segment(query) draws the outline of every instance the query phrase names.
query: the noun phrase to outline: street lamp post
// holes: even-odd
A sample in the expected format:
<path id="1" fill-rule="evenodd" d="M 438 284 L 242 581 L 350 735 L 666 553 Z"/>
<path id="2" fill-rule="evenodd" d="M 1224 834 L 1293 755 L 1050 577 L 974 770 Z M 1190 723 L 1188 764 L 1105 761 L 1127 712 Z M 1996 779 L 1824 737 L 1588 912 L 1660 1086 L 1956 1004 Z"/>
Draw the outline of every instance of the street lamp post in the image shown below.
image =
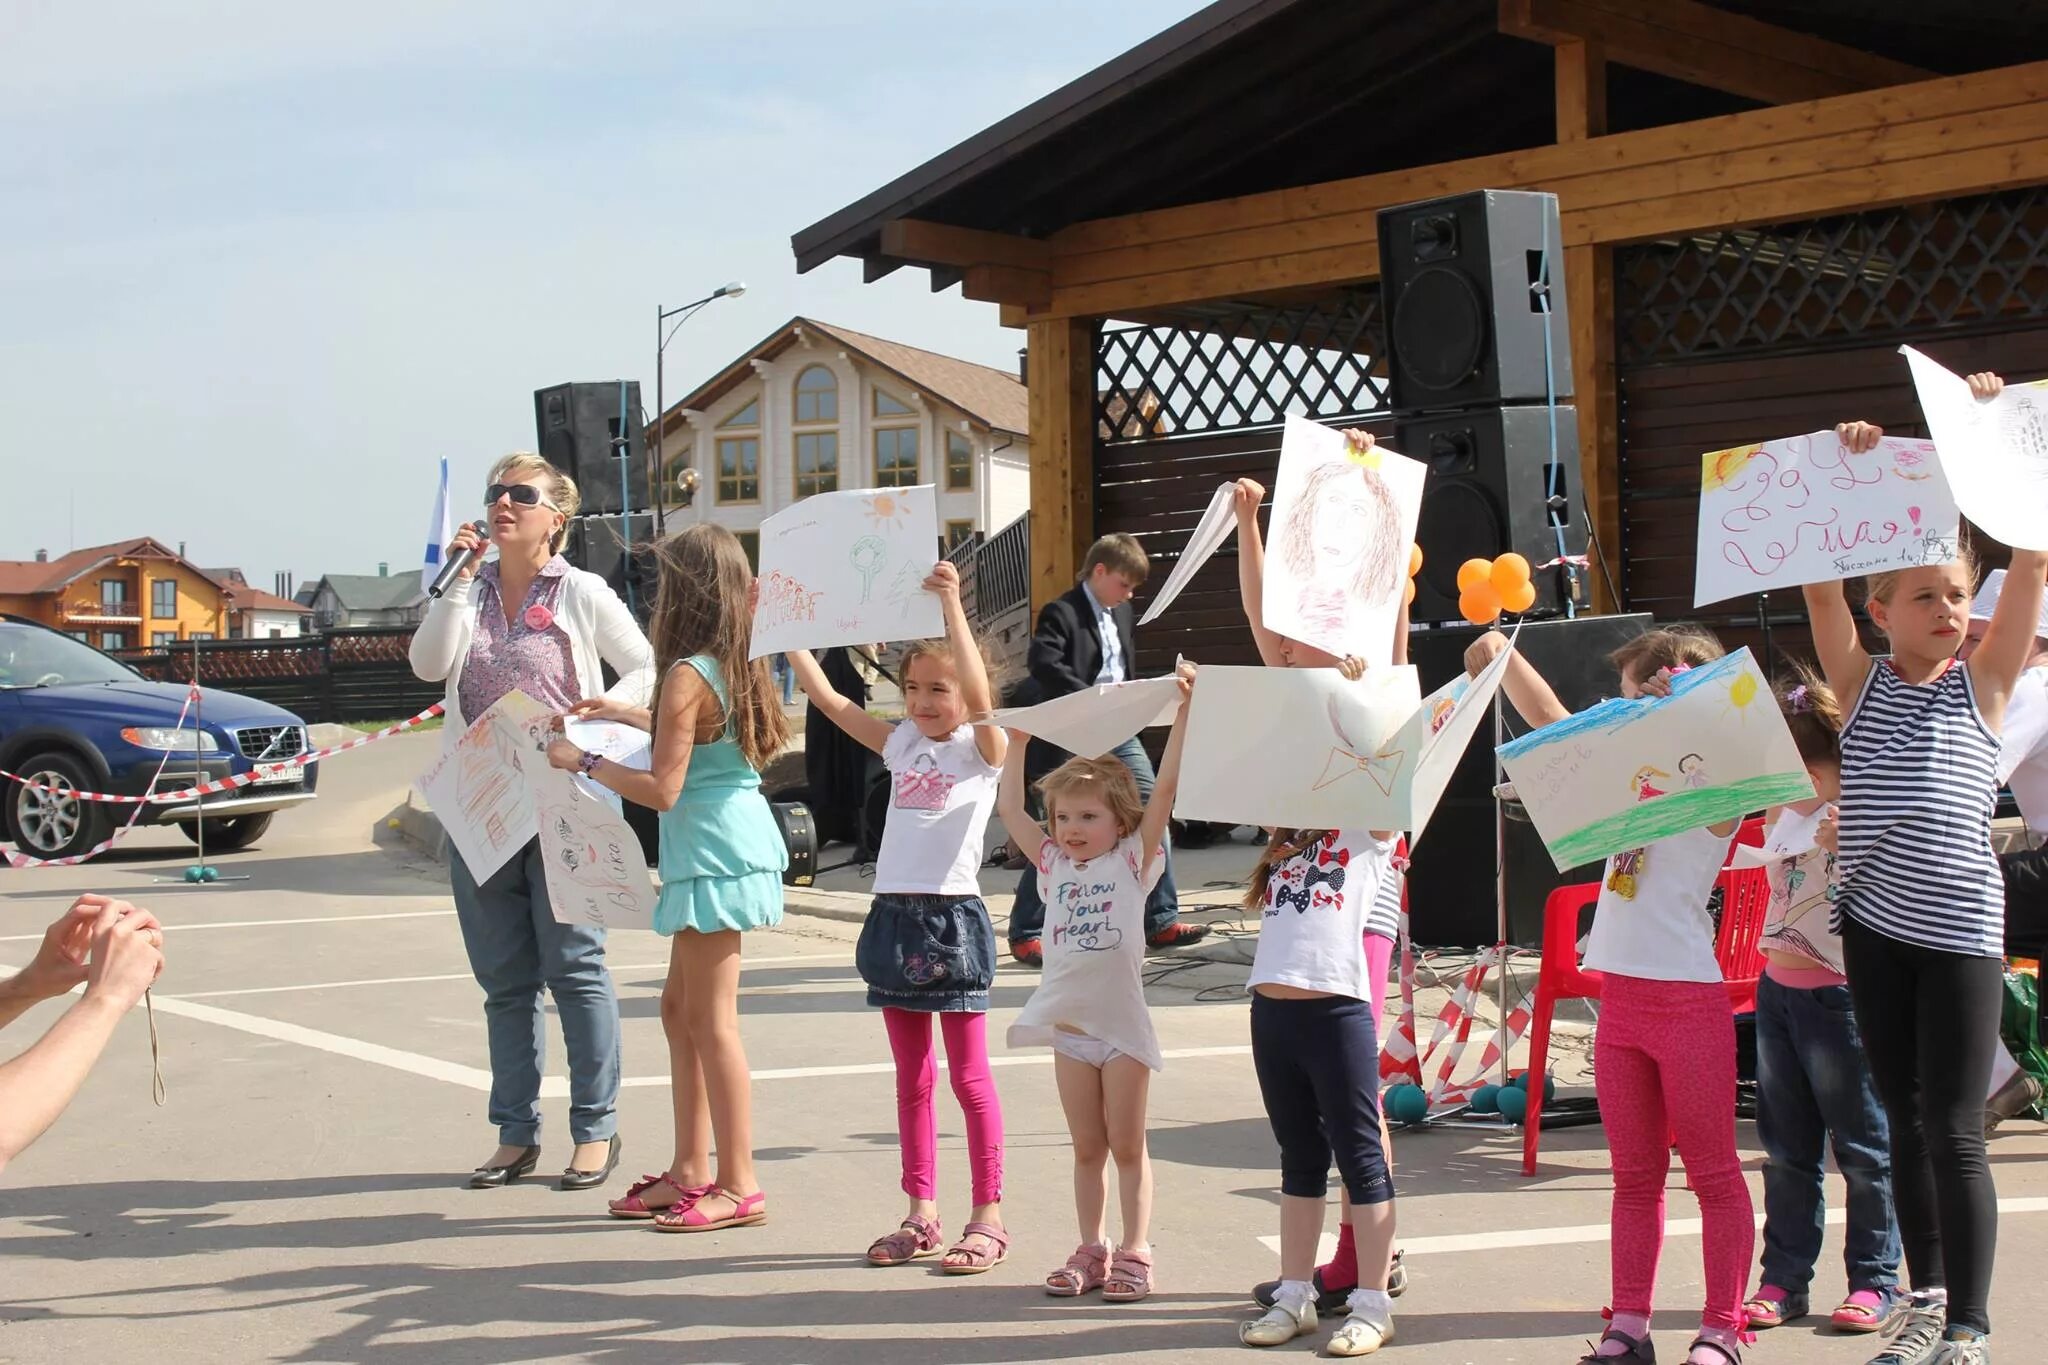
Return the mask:
<path id="1" fill-rule="evenodd" d="M 701 299 L 673 309 L 664 309 L 657 303 L 656 392 L 655 481 L 655 509 L 657 534 L 665 532 L 665 488 L 667 476 L 663 456 L 665 429 L 664 355 L 666 346 L 683 324 L 699 310 L 717 299 L 728 297 L 737 298 L 746 292 L 746 284 L 733 280 Z M 670 318 L 677 319 L 673 327 L 668 325 Z"/>

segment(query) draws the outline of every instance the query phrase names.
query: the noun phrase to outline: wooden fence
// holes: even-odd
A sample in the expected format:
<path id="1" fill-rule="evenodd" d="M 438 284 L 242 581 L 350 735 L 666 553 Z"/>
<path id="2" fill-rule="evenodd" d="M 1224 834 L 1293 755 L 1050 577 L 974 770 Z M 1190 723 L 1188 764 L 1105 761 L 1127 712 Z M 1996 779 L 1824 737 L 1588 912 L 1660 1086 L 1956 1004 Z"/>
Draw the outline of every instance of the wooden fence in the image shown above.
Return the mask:
<path id="1" fill-rule="evenodd" d="M 407 657 L 413 626 L 340 630 L 292 639 L 219 640 L 119 652 L 114 655 L 150 679 L 175 682 L 191 681 L 196 667 L 201 684 L 250 696 L 288 709 L 310 723 L 342 723 L 412 716 L 442 698 L 444 686 L 415 678 Z"/>

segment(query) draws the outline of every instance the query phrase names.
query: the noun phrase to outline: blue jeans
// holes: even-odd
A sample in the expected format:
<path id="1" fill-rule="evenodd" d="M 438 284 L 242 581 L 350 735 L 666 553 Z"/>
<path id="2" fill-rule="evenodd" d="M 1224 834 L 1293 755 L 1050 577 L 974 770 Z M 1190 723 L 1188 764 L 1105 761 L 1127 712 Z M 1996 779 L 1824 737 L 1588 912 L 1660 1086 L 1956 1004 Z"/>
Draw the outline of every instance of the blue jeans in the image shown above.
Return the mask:
<path id="1" fill-rule="evenodd" d="M 1027 866 L 1021 875 L 1009 922 L 1008 937 L 1012 944 L 1041 936 L 1045 909 L 1038 895 L 1036 866 Z M 1145 906 L 1145 934 L 1149 938 L 1177 923 L 1178 904 L 1169 848 L 1162 848 L 1162 873 Z M 1140 740 L 1135 737 L 1109 752 L 1132 772 L 1142 800 L 1149 801 L 1155 784 L 1154 768 Z M 1035 859 L 1037 849 L 1021 850 L 1027 859 Z"/>
<path id="2" fill-rule="evenodd" d="M 786 654 L 778 654 L 773 658 L 772 673 L 780 688 L 782 704 L 786 708 L 793 703 L 796 682 L 793 665 Z"/>
<path id="3" fill-rule="evenodd" d="M 1794 1293 L 1807 1292 L 1822 1245 L 1824 1212 L 1823 1173 L 1824 1147 L 1829 1141 L 1847 1190 L 1845 1265 L 1849 1290 L 1892 1290 L 1897 1284 L 1902 1247 L 1894 1210 L 1888 1123 L 1874 1086 L 1846 986 L 1791 989 L 1765 976 L 1758 984 L 1756 1018 L 1758 1081 L 1757 1129 L 1768 1158 L 1764 1170 L 1765 1211 L 1762 1281 Z"/>
<path id="4" fill-rule="evenodd" d="M 457 916 L 472 969 L 484 992 L 492 1082 L 488 1113 L 505 1145 L 526 1146 L 537 1144 L 541 1123 L 538 1104 L 545 1051 L 542 987 L 553 996 L 561 1023 L 570 1071 L 570 1134 L 576 1143 L 605 1141 L 616 1133 L 616 1106 L 621 1074 L 619 1008 L 604 956 L 604 930 L 556 922 L 550 908 L 541 853 L 537 838 L 479 886 L 452 845 L 448 853 Z"/>

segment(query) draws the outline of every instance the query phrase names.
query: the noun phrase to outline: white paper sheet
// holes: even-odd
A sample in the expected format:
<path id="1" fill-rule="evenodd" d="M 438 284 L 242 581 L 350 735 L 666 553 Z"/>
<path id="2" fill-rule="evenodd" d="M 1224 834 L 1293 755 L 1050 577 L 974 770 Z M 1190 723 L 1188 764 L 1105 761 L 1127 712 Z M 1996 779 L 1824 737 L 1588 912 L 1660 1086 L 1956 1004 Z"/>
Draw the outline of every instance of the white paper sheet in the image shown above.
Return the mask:
<path id="1" fill-rule="evenodd" d="M 533 804 L 523 773 L 520 755 L 534 753 L 536 733 L 544 733 L 552 718 L 550 711 L 516 689 L 471 722 L 459 739 L 424 771 L 415 785 L 434 812 L 474 880 L 481 883 L 501 868 L 532 837 L 535 829 Z"/>
<path id="2" fill-rule="evenodd" d="M 842 491 L 813 495 L 763 521 L 760 529 L 759 598 L 753 621 L 750 659 L 792 650 L 936 637 L 945 633 L 940 600 L 921 586 L 937 562 L 939 533 L 934 486 L 917 487 Z"/>
<path id="3" fill-rule="evenodd" d="M 1174 677 L 1102 685 L 1028 707 L 997 710 L 981 723 L 1019 729 L 1082 757 L 1100 757 L 1151 726 L 1171 724 L 1180 704 L 1179 685 Z"/>
<path id="4" fill-rule="evenodd" d="M 2048 551 L 2048 383 L 2008 384 L 1996 399 L 1981 403 L 1972 396 L 1966 381 L 1910 346 L 1902 346 L 1948 483 L 1963 514 L 1991 537 L 2013 548 Z"/>
<path id="5" fill-rule="evenodd" d="M 639 771 L 648 771 L 650 767 L 652 737 L 646 732 L 622 723 L 569 718 L 564 721 L 565 738 L 587 752 L 601 754 L 608 760 Z"/>
<path id="6" fill-rule="evenodd" d="M 1794 857 L 1817 847 L 1817 832 L 1824 818 L 1835 809 L 1831 804 L 1823 804 L 1803 815 L 1789 808 L 1782 811 L 1765 834 L 1764 842 L 1759 846 L 1744 845 L 1735 849 L 1731 861 L 1734 865 L 1746 867 L 1769 866 L 1784 858 Z"/>
<path id="7" fill-rule="evenodd" d="M 1234 507 L 1235 482 L 1219 486 L 1165 582 L 1158 590 L 1139 621 L 1140 625 L 1148 624 L 1162 614 L 1185 588 L 1197 572 L 1236 530 L 1236 519 Z"/>
<path id="8" fill-rule="evenodd" d="M 1957 548 L 1958 510 L 1932 441 L 1886 437 L 1870 452 L 1852 454 L 1831 429 L 1707 454 L 1703 456 L 1696 564 L 1695 606 L 1773 590 L 1952 560 Z"/>
<path id="9" fill-rule="evenodd" d="M 1337 430 L 1290 415 L 1285 426 L 1265 560 L 1262 611 L 1265 625 L 1275 632 L 1338 655 L 1355 655 L 1376 666 L 1389 663 L 1397 614 L 1405 609 L 1404 590 L 1427 468 L 1381 445 L 1356 453 Z"/>
<path id="10" fill-rule="evenodd" d="M 1476 677 L 1457 676 L 1424 699 L 1417 717 L 1409 725 L 1423 738 L 1410 796 L 1412 812 L 1409 839 L 1411 851 L 1421 838 L 1462 757 L 1481 725 L 1491 718 L 1493 703 L 1518 640 L 1519 622 L 1510 635 L 1510 646 Z"/>
<path id="11" fill-rule="evenodd" d="M 1770 687 L 1746 649 L 1676 675 L 1669 698 L 1613 699 L 1512 741 L 1498 751 L 1515 791 L 1561 871 L 1683 831 L 1736 818 L 1755 810 L 1813 797 L 1813 787 Z"/>
<path id="12" fill-rule="evenodd" d="M 651 929 L 656 895 L 639 840 L 615 806 L 586 792 L 570 774 L 541 762 L 527 764 L 525 778 L 536 818 L 533 832 L 538 834 L 551 910 L 557 922 L 610 929 L 629 928 Z"/>

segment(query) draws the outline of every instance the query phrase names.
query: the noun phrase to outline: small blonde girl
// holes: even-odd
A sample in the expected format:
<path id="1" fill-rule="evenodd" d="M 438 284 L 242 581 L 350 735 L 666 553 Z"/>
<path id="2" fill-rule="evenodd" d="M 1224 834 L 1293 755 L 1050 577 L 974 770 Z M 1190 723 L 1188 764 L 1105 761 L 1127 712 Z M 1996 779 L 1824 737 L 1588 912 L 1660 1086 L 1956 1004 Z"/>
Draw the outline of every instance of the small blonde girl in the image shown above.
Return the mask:
<path id="1" fill-rule="evenodd" d="M 1027 735 L 1013 731 L 998 800 L 999 813 L 1018 848 L 1033 850 L 1045 912 L 1043 978 L 1007 1035 L 1011 1047 L 1051 1045 L 1058 1091 L 1074 1149 L 1074 1192 L 1082 1243 L 1044 1282 L 1048 1295 L 1073 1298 L 1099 1288 L 1107 1301 L 1136 1302 L 1153 1292 L 1153 1261 L 1148 1238 L 1153 1179 L 1146 1142 L 1146 1111 L 1150 1074 L 1164 1065 L 1144 997 L 1145 903 L 1164 866 L 1163 847 L 1177 785 L 1192 667 L 1182 666 L 1183 699 L 1149 801 L 1142 801 L 1132 772 L 1115 757 L 1075 758 L 1061 765 L 1039 783 L 1051 826 L 1050 834 L 1027 813 L 1023 773 Z M 1106 1164 L 1111 1155 L 1117 1164 L 1123 1238 L 1112 1253 L 1106 1228 Z"/>
<path id="2" fill-rule="evenodd" d="M 987 665 L 961 605 L 956 567 L 941 560 L 923 586 L 942 600 L 947 637 L 910 643 L 900 663 L 906 719 L 892 725 L 838 694 L 808 650 L 790 653 L 800 684 L 821 715 L 882 758 L 891 780 L 891 800 L 875 870 L 874 897 L 855 955 L 870 1005 L 881 1009 L 895 1064 L 903 1184 L 910 1205 L 898 1229 L 875 1240 L 865 1255 L 870 1265 L 895 1266 L 940 1253 L 943 1242 L 937 1199 L 933 1015 L 944 1034 L 951 1085 L 964 1113 L 975 1203 L 960 1240 L 942 1253 L 947 1274 L 981 1275 L 1005 1260 L 1009 1239 L 1002 1222 L 1003 1123 L 987 1049 L 986 1014 L 995 966 L 994 930 L 977 881 L 1008 738 L 1001 728 L 969 724 L 993 708 Z"/>

